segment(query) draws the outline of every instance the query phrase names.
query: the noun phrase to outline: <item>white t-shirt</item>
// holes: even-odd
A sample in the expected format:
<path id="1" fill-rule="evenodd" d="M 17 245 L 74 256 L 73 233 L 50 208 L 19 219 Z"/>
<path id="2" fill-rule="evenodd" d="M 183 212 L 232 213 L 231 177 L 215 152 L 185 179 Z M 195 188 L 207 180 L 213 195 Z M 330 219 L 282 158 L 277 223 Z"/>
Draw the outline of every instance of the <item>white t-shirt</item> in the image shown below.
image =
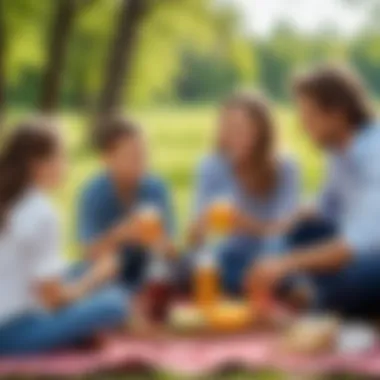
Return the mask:
<path id="1" fill-rule="evenodd" d="M 60 228 L 56 213 L 47 196 L 37 189 L 29 189 L 12 209 L 0 233 L 0 325 L 17 316 L 40 308 L 36 293 L 36 285 L 43 280 L 61 275 L 64 269 L 64 263 L 61 258 Z"/>

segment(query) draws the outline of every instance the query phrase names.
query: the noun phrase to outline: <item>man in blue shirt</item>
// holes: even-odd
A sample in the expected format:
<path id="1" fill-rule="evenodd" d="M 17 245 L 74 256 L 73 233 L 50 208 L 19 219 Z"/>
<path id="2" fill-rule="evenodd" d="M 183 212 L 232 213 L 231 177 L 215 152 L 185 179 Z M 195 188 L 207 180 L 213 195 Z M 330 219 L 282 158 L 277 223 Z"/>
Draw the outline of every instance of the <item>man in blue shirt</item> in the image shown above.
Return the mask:
<path id="1" fill-rule="evenodd" d="M 328 153 L 328 173 L 326 183 L 314 211 L 314 216 L 325 220 L 325 227 L 314 233 L 309 230 L 298 235 L 302 244 L 279 259 L 271 259 L 264 261 L 254 269 L 248 281 L 254 290 L 265 288 L 269 289 L 277 285 L 286 277 L 300 272 L 309 274 L 311 286 L 305 294 L 304 301 L 313 302 L 318 308 L 353 314 L 361 314 L 380 311 L 380 131 L 371 111 L 362 85 L 354 75 L 346 70 L 333 67 L 323 67 L 300 78 L 295 84 L 295 94 L 299 112 L 307 133 L 313 141 Z M 326 228 L 328 222 L 333 228 Z"/>
<path id="2" fill-rule="evenodd" d="M 164 221 L 168 238 L 162 243 L 170 249 L 170 241 L 169 237 L 173 229 L 173 215 L 169 193 L 163 181 L 151 175 L 148 170 L 145 140 L 139 127 L 131 121 L 119 116 L 109 118 L 100 124 L 95 139 L 95 144 L 104 165 L 104 169 L 86 184 L 80 198 L 78 231 L 80 240 L 84 246 L 88 257 L 94 258 L 109 254 L 119 253 L 122 280 L 129 286 L 133 287 L 138 285 L 141 281 L 147 261 L 147 254 L 143 246 L 134 215 L 135 211 L 141 206 L 153 206 L 160 210 Z"/>

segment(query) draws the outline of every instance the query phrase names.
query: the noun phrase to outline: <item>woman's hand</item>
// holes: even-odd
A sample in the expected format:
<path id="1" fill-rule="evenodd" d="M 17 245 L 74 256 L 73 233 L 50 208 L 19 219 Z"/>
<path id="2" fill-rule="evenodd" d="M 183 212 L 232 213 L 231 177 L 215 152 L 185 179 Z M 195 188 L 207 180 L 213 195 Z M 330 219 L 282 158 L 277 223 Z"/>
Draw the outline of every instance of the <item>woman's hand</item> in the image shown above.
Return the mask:
<path id="1" fill-rule="evenodd" d="M 128 243 L 137 243 L 137 244 L 141 242 L 141 235 L 139 226 L 135 217 L 131 216 L 124 219 L 109 231 L 97 238 L 86 246 L 84 247 L 87 252 L 88 256 L 95 260 L 99 259 L 99 257 L 110 254 L 113 254 L 118 251 L 121 245 Z"/>

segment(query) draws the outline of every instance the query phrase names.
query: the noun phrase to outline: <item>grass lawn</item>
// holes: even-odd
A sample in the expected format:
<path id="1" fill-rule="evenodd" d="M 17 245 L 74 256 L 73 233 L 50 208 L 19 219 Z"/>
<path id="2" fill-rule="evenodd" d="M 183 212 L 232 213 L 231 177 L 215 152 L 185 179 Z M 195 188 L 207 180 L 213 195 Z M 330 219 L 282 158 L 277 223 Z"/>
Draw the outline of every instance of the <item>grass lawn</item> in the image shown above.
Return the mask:
<path id="1" fill-rule="evenodd" d="M 211 107 L 197 108 L 179 108 L 144 110 L 134 112 L 134 116 L 141 122 L 147 134 L 151 153 L 151 162 L 155 171 L 165 178 L 172 190 L 180 232 L 184 230 L 191 203 L 195 169 L 200 160 L 212 147 L 217 115 L 215 110 Z M 89 140 L 88 126 L 83 116 L 67 112 L 64 116 L 64 134 L 69 144 L 70 150 L 71 167 L 69 181 L 57 196 L 57 202 L 61 209 L 65 227 L 68 250 L 71 256 L 77 254 L 77 246 L 75 242 L 75 214 L 77 198 L 82 185 L 94 173 L 99 170 L 99 164 L 90 149 Z M 303 192 L 304 196 L 311 193 L 316 189 L 321 176 L 321 159 L 305 137 L 296 122 L 294 115 L 286 109 L 278 108 L 278 143 L 281 150 L 292 155 L 298 159 L 301 168 Z"/>

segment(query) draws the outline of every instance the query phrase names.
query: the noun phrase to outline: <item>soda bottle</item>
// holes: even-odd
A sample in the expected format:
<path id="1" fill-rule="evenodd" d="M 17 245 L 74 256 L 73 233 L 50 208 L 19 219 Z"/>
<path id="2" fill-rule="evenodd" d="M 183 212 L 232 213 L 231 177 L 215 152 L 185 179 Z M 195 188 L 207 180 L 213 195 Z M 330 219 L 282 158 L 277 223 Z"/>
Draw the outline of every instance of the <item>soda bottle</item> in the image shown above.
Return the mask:
<path id="1" fill-rule="evenodd" d="M 209 248 L 200 252 L 196 265 L 194 273 L 194 291 L 195 301 L 198 306 L 202 308 L 207 308 L 216 304 L 218 301 L 220 295 L 219 272 L 216 258 L 213 251 Z"/>
<path id="2" fill-rule="evenodd" d="M 161 211 L 154 205 L 145 204 L 140 207 L 137 214 L 137 219 L 140 230 L 141 238 L 146 247 L 149 251 L 149 261 L 146 276 L 145 285 L 143 291 L 145 307 L 148 318 L 156 322 L 162 322 L 166 319 L 169 306 L 172 297 L 173 289 L 169 263 L 163 252 L 160 252 L 160 243 L 165 234 Z"/>
<path id="3" fill-rule="evenodd" d="M 170 268 L 170 266 L 166 258 L 160 253 L 153 253 L 148 268 L 144 292 L 146 305 L 146 311 L 149 319 L 155 322 L 165 322 L 168 316 L 168 313 L 171 301 L 174 294 Z"/>
<path id="4" fill-rule="evenodd" d="M 215 305 L 218 301 L 220 297 L 220 280 L 218 262 L 218 253 L 224 241 L 228 238 L 229 234 L 232 229 L 235 215 L 235 209 L 230 197 L 225 196 L 215 198 L 208 207 L 206 211 L 206 225 L 207 231 L 205 248 L 199 254 L 194 273 L 194 290 L 196 303 L 201 307 L 207 307 L 211 305 Z"/>

